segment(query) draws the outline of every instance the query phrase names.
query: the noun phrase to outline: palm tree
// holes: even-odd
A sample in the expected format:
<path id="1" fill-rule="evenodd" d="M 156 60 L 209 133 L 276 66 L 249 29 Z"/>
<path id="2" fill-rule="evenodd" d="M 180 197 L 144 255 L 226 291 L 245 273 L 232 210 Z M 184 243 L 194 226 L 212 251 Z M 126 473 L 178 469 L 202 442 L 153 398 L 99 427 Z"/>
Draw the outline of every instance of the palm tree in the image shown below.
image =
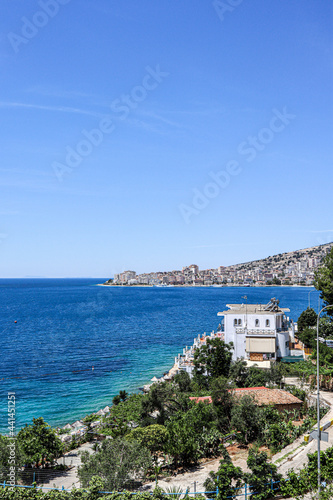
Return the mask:
<path id="1" fill-rule="evenodd" d="M 124 390 L 120 390 L 119 392 L 119 396 L 122 401 L 126 401 L 126 400 L 128 397 L 128 393 Z"/>

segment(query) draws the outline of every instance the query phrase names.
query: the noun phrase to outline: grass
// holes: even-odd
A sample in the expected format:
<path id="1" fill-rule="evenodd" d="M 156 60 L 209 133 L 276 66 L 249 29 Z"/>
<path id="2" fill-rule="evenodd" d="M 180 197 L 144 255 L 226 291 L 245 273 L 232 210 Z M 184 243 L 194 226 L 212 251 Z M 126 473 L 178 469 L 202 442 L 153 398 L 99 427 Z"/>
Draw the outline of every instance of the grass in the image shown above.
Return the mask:
<path id="1" fill-rule="evenodd" d="M 295 450 L 293 450 L 289 452 L 288 453 L 281 457 L 273 463 L 277 464 L 281 462 L 287 457 L 291 455 L 293 453 L 294 453 Z"/>
<path id="2" fill-rule="evenodd" d="M 303 441 L 298 447 L 291 451 L 287 453 L 274 462 L 276 464 L 280 463 L 286 458 L 291 455 L 299 448 L 303 446 Z"/>

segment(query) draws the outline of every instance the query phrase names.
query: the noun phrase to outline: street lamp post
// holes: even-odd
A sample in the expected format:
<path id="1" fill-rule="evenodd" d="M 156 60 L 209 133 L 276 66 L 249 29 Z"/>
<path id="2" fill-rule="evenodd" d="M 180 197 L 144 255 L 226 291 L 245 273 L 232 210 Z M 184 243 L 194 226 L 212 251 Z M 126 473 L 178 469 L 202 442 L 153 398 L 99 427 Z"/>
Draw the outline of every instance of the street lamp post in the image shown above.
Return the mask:
<path id="1" fill-rule="evenodd" d="M 310 295 L 311 293 L 317 291 L 315 290 L 310 290 L 308 293 L 308 307 L 310 310 Z"/>
<path id="2" fill-rule="evenodd" d="M 318 314 L 317 319 L 317 451 L 318 455 L 317 459 L 318 465 L 318 499 L 320 498 L 321 480 L 321 474 L 320 451 L 320 404 L 319 381 L 319 324 L 320 314 L 325 310 L 333 307 L 333 305 L 328 305 L 321 309 Z"/>

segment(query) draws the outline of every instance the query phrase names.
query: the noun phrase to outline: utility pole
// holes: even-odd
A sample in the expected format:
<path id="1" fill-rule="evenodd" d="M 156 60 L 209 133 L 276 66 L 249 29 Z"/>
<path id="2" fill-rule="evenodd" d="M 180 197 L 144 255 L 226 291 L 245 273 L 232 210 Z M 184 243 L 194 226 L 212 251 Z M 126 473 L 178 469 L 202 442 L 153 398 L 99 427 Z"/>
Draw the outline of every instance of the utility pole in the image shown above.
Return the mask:
<path id="1" fill-rule="evenodd" d="M 320 425 L 320 403 L 319 380 L 319 324 L 320 314 L 325 310 L 333 307 L 333 305 L 329 305 L 319 310 L 317 318 L 317 450 L 318 458 L 317 456 L 318 478 L 318 500 L 320 499 L 321 481 L 321 473 L 320 452 L 320 440 L 321 436 Z"/>

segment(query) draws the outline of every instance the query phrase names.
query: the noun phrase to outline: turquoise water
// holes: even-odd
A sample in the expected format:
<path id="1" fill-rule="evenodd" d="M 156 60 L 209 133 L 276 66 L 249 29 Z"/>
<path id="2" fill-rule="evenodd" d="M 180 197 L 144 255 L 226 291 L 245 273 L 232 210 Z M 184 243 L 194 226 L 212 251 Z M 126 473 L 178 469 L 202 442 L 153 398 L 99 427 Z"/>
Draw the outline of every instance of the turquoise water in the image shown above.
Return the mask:
<path id="1" fill-rule="evenodd" d="M 261 288 L 243 288 L 239 287 L 219 288 L 153 288 L 99 287 L 94 285 L 103 282 L 106 278 L 96 279 L 52 279 L 0 280 L 0 336 L 1 354 L 0 377 L 0 432 L 5 433 L 7 424 L 7 394 L 9 390 L 16 393 L 16 428 L 31 422 L 33 417 L 41 416 L 52 425 L 63 425 L 110 404 L 114 395 L 121 389 L 136 391 L 150 380 L 154 375 L 160 376 L 173 365 L 174 358 L 183 347 L 192 344 L 194 336 L 216 329 L 219 322 L 216 312 L 224 310 L 227 303 L 242 302 L 241 296 L 247 294 L 249 303 L 266 303 L 274 296 L 279 299 L 281 307 L 290 307 L 290 317 L 295 320 L 308 304 L 310 288 L 277 287 Z M 310 295 L 311 305 L 317 309 L 318 291 L 313 291 Z"/>

